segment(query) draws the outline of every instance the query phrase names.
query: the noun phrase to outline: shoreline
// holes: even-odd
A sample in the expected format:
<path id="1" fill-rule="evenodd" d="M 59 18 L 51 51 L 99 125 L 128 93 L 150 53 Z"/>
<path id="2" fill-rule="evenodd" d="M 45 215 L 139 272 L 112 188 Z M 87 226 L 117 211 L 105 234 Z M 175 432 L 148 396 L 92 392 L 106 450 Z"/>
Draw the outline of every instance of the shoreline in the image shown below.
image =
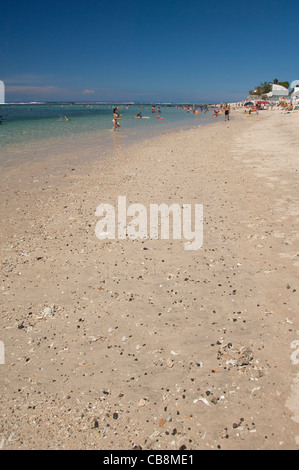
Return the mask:
<path id="1" fill-rule="evenodd" d="M 114 133 L 112 129 L 109 130 L 109 136 L 102 140 L 96 139 L 97 133 L 92 133 L 91 140 L 87 138 L 87 143 L 83 144 L 80 140 L 81 149 L 78 149 L 78 143 L 74 144 L 70 137 L 64 137 L 55 141 L 54 146 L 49 140 L 32 142 L 33 147 L 26 149 L 26 154 L 31 154 L 30 159 L 26 158 L 25 161 L 15 160 L 4 161 L 1 169 L 9 175 L 9 172 L 18 173 L 21 169 L 51 166 L 58 162 L 58 166 L 63 165 L 65 161 L 73 162 L 82 167 L 86 162 L 89 166 L 97 163 L 99 158 L 103 158 L 106 161 L 114 158 L 114 154 L 127 149 L 135 149 L 136 146 L 141 146 L 161 137 L 165 136 L 214 125 L 218 123 L 211 120 L 197 123 L 182 125 L 167 129 L 153 130 L 133 133 L 130 128 L 131 134 L 129 137 L 123 134 L 127 130 L 121 127 L 121 131 L 117 130 Z M 23 154 L 24 149 L 19 146 L 17 153 Z M 14 154 L 15 148 L 6 149 L 9 153 Z M 41 159 L 41 153 L 45 154 Z M 60 151 L 64 149 L 63 153 Z"/>
<path id="2" fill-rule="evenodd" d="M 298 145 L 297 131 L 298 115 L 260 115 L 249 119 L 240 112 L 237 119 L 159 136 L 116 149 L 100 160 L 74 161 L 72 153 L 53 170 L 50 160 L 36 166 L 24 165 L 22 175 L 16 170 L 9 171 L 1 192 L 3 302 L 2 317 L 6 364 L 2 365 L 1 434 L 4 449 L 134 449 L 178 450 L 183 445 L 188 450 L 215 449 L 296 449 L 298 436 L 297 405 L 291 392 L 296 368 L 290 361 L 292 342 L 298 340 L 297 305 L 298 288 L 297 281 L 296 180 Z M 204 246 L 197 252 L 185 252 L 180 241 L 154 240 L 97 240 L 94 233 L 96 223 L 95 208 L 102 202 L 116 204 L 118 195 L 126 195 L 129 203 L 202 203 L 204 207 Z"/>
<path id="3" fill-rule="evenodd" d="M 14 129 L 13 124 L 10 129 L 8 122 L 3 129 L 4 133 L 3 152 L 0 162 L 0 166 L 18 165 L 20 161 L 36 160 L 53 156 L 60 156 L 62 148 L 66 153 L 75 153 L 79 150 L 83 152 L 104 152 L 112 150 L 117 145 L 121 144 L 126 145 L 146 139 L 161 135 L 165 132 L 186 129 L 209 122 L 211 116 L 203 114 L 194 115 L 181 109 L 175 111 L 176 120 L 173 114 L 167 116 L 167 110 L 163 121 L 157 121 L 156 115 L 149 117 L 150 121 L 137 120 L 128 109 L 123 110 L 124 116 L 124 121 L 116 132 L 109 126 L 110 116 L 106 115 L 104 128 L 103 115 L 97 115 L 97 109 L 94 115 L 76 116 L 69 115 L 71 123 L 67 124 L 60 120 L 59 127 L 52 127 L 58 119 L 48 118 L 50 123 L 47 128 L 48 136 L 44 135 L 45 130 L 38 126 L 35 132 L 31 128 L 31 135 L 27 136 L 24 129 Z M 60 135 L 60 129 L 65 129 L 65 133 Z M 22 137 L 25 141 L 15 143 Z M 13 132 L 19 133 L 16 139 Z M 151 115 L 151 110 L 146 112 Z M 94 127 L 96 122 L 99 127 Z M 95 121 L 98 116 L 99 121 Z M 13 138 L 13 143 L 9 142 Z"/>

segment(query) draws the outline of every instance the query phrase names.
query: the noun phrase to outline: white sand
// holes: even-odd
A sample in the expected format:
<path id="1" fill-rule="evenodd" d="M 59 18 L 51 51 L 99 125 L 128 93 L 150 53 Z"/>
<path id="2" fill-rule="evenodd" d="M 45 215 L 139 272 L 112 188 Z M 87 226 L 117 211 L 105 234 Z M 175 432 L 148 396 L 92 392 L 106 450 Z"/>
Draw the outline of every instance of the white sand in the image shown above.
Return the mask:
<path id="1" fill-rule="evenodd" d="M 84 164 L 81 157 L 71 154 L 42 163 L 29 163 L 20 169 L 7 169 L 1 176 L 1 206 L 2 332 L 0 338 L 5 344 L 5 365 L 2 365 L 0 444 L 5 449 L 130 449 L 135 448 L 176 450 L 184 446 L 188 449 L 293 449 L 298 447 L 299 425 L 294 418 L 298 412 L 294 389 L 298 365 L 291 362 L 292 342 L 299 340 L 298 315 L 298 114 L 288 115 L 270 111 L 251 118 L 233 110 L 231 122 L 226 123 L 220 118 L 210 126 L 163 136 L 126 149 L 116 148 L 113 156 Z M 191 252 L 184 251 L 182 241 L 154 240 L 123 240 L 99 241 L 95 236 L 95 208 L 102 202 L 116 205 L 119 194 L 127 196 L 128 203 L 204 204 L 204 242 L 202 250 Z"/>

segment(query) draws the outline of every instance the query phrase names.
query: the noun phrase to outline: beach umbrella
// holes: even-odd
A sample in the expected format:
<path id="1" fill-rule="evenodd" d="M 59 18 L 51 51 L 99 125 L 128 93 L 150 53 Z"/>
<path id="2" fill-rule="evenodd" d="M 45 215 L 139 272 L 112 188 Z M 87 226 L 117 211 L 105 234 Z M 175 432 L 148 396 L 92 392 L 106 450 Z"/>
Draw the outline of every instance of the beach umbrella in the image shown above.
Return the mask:
<path id="1" fill-rule="evenodd" d="M 257 101 L 258 104 L 269 104 L 269 101 L 261 100 Z"/>
<path id="2" fill-rule="evenodd" d="M 246 102 L 244 106 L 252 106 L 255 104 L 252 102 L 247 102 L 247 104 Z"/>

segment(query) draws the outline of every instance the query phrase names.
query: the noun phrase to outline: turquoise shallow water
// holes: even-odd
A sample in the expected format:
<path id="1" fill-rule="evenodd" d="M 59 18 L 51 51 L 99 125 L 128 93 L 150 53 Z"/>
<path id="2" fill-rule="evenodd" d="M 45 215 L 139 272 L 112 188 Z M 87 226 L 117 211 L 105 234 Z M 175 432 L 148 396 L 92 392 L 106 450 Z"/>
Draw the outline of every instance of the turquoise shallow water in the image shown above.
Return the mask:
<path id="1" fill-rule="evenodd" d="M 143 105 L 144 109 L 140 109 L 140 105 L 91 104 L 72 104 L 38 104 L 0 105 L 0 116 L 4 115 L 0 129 L 0 164 L 17 163 L 21 160 L 26 161 L 31 158 L 40 158 L 52 152 L 53 154 L 61 152 L 63 145 L 63 151 L 71 151 L 91 145 L 97 145 L 108 149 L 116 134 L 120 143 L 132 142 L 156 135 L 172 129 L 196 126 L 211 121 L 211 110 L 206 113 L 199 108 L 197 114 L 181 106 L 160 106 L 161 113 L 152 114 L 151 105 Z M 117 105 L 122 119 L 120 123 L 121 127 L 114 132 L 112 130 L 112 121 L 113 109 Z M 141 112 L 143 117 L 149 117 L 146 119 L 136 119 L 137 112 Z M 163 117 L 163 119 L 157 119 L 157 115 Z"/>

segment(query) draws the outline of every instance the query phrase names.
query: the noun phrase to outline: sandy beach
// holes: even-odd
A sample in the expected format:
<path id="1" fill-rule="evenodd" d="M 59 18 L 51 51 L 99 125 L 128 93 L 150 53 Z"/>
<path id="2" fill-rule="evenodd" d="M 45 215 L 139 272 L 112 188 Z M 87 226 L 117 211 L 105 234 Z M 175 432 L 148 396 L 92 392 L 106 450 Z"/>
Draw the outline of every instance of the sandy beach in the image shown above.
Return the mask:
<path id="1" fill-rule="evenodd" d="M 23 165 L 5 167 L 1 173 L 1 339 L 5 348 L 5 363 L 1 366 L 1 398 L 0 443 L 3 449 L 207 450 L 218 449 L 299 449 L 299 433 L 298 218 L 298 132 L 299 114 L 266 111 L 249 118 L 240 110 L 234 110 L 228 123 L 220 116 L 209 125 L 165 134 L 127 147 L 119 145 L 117 131 L 114 136 L 114 151 L 104 155 L 96 150 L 65 154 L 44 160 L 30 161 Z M 183 240 L 99 240 L 95 235 L 97 205 L 104 203 L 117 205 L 117 196 L 126 196 L 129 204 L 204 204 L 204 240 L 199 251 L 184 251 Z"/>

